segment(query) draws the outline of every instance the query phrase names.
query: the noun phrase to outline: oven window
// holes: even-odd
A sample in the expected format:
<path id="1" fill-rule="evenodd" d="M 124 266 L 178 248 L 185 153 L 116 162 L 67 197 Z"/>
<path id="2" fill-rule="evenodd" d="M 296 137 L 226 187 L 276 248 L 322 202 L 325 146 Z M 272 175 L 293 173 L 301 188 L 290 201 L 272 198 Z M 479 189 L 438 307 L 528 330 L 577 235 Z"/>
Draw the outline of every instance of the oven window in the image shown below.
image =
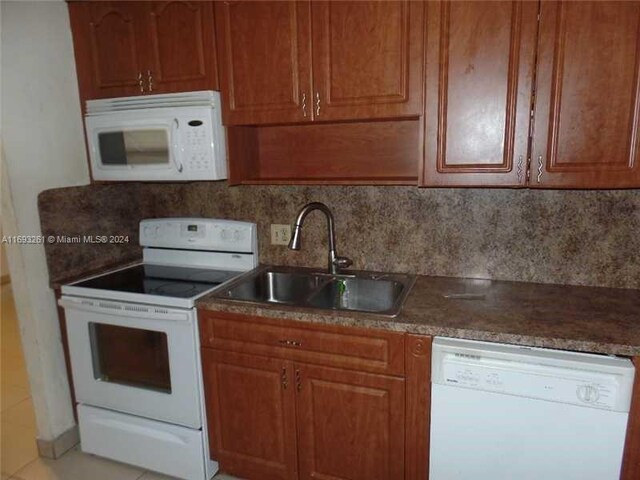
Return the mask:
<path id="1" fill-rule="evenodd" d="M 103 132 L 98 134 L 98 142 L 102 164 L 110 166 L 169 165 L 169 143 L 168 132 L 163 129 L 142 129 L 140 130 L 133 130 L 110 132 Z"/>
<path id="2" fill-rule="evenodd" d="M 91 322 L 89 326 L 93 364 L 94 378 L 98 380 L 153 390 L 167 393 L 171 393 L 171 386 L 167 337 L 167 333 Z"/>

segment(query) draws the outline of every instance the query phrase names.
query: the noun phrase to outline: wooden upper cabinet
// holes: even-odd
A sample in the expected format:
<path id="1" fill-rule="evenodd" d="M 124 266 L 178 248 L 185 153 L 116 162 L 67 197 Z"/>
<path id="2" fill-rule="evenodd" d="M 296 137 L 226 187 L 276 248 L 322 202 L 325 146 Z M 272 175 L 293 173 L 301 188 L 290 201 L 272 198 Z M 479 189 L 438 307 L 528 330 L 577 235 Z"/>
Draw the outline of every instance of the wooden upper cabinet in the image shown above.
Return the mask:
<path id="1" fill-rule="evenodd" d="M 639 128 L 640 124 L 640 2 L 544 2 L 541 6 L 536 98 L 530 185 L 544 187 L 596 188 L 640 186 Z"/>
<path id="2" fill-rule="evenodd" d="M 266 2 L 230 1 L 226 2 L 216 2 L 215 9 L 221 89 L 223 93 L 223 117 L 226 124 L 254 124 L 300 122 L 311 120 L 312 96 L 311 80 L 310 6 L 308 1 Z"/>
<path id="3" fill-rule="evenodd" d="M 83 98 L 98 98 L 140 94 L 139 77 L 143 69 L 144 50 L 145 46 L 137 34 L 142 28 L 142 10 L 139 2 L 69 2 L 69 12 L 74 44 L 79 85 Z"/>
<path id="4" fill-rule="evenodd" d="M 294 364 L 297 386 L 297 420 L 299 451 L 299 480 L 325 479 L 340 480 L 366 479 L 371 480 L 404 479 L 404 461 L 405 383 L 404 379 L 317 366 Z"/>
<path id="5" fill-rule="evenodd" d="M 214 31 L 213 7 L 211 2 L 191 1 L 172 1 L 158 2 L 144 2 L 148 28 L 147 67 L 147 76 L 149 91 L 155 93 L 166 93 L 180 91 L 205 90 L 219 90 Z"/>
<path id="6" fill-rule="evenodd" d="M 227 473 L 246 478 L 261 478 L 273 480 L 290 480 L 297 478 L 296 432 L 295 421 L 295 387 L 292 362 L 219 351 L 211 349 L 202 349 L 203 376 L 205 388 L 206 406 L 210 434 L 211 456 L 219 461 Z"/>
<path id="7" fill-rule="evenodd" d="M 425 157 L 422 186 L 479 186 L 483 185 L 522 186 L 526 181 L 527 160 L 531 97 L 536 45 L 537 2 L 444 1 L 427 3 L 427 17 L 425 137 Z"/>
<path id="8" fill-rule="evenodd" d="M 82 100 L 110 97 L 139 95 L 144 94 L 218 89 L 213 11 L 211 2 L 186 1 L 140 2 L 98 1 L 84 2 L 69 2 L 69 9 L 80 90 Z"/>
<path id="9" fill-rule="evenodd" d="M 332 120 L 417 117 L 422 113 L 422 85 L 424 6 L 422 2 L 318 2 L 314 1 L 264 2 L 231 1 L 216 3 L 216 25 L 225 123 L 229 125 L 269 124 Z"/>
<path id="10" fill-rule="evenodd" d="M 422 2 L 403 1 L 391 2 L 356 1 L 352 2 L 312 2 L 313 82 L 314 86 L 313 111 L 315 120 L 361 119 L 418 116 L 422 114 L 422 85 L 424 6 Z"/>

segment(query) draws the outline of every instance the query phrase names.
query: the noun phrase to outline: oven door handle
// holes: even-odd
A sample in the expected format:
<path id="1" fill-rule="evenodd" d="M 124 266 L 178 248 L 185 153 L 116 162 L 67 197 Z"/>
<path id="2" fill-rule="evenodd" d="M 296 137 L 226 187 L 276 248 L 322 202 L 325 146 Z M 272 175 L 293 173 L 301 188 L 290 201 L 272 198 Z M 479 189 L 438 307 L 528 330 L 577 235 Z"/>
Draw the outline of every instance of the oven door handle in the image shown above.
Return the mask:
<path id="1" fill-rule="evenodd" d="M 177 310 L 159 306 L 134 304 L 116 302 L 83 298 L 62 297 L 58 302 L 61 307 L 71 309 L 81 310 L 96 313 L 157 320 L 162 320 L 185 323 L 190 322 L 190 312 Z"/>

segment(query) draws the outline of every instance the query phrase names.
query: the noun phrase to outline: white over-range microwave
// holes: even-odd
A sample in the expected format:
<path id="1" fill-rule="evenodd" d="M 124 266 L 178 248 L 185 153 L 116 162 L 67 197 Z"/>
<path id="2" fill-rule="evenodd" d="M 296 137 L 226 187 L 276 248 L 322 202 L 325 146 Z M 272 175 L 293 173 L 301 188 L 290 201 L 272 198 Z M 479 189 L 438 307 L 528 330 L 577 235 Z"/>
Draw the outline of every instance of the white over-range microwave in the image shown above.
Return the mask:
<path id="1" fill-rule="evenodd" d="M 221 119 L 220 93 L 212 91 L 198 91 L 185 93 L 127 97 L 87 101 L 85 125 L 93 179 L 99 181 L 190 181 L 227 179 L 227 171 L 225 137 Z"/>

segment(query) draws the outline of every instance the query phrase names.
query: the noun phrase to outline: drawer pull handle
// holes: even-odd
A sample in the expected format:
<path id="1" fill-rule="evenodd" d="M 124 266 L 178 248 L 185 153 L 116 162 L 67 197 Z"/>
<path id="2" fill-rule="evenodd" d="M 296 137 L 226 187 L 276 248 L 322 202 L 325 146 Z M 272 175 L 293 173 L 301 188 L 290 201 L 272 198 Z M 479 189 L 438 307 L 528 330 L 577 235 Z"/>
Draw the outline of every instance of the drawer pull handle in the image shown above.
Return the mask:
<path id="1" fill-rule="evenodd" d="M 278 340 L 278 343 L 282 345 L 289 346 L 299 347 L 301 346 L 301 342 L 293 340 Z"/>
<path id="2" fill-rule="evenodd" d="M 295 372 L 296 380 L 296 385 L 297 391 L 301 391 L 302 387 L 300 370 L 298 369 L 297 368 Z"/>
<path id="3" fill-rule="evenodd" d="M 282 370 L 281 376 L 283 388 L 286 390 L 288 386 L 288 382 L 287 375 L 286 367 L 283 367 Z"/>
<path id="4" fill-rule="evenodd" d="M 140 93 L 145 93 L 145 91 L 143 81 L 142 72 L 139 72 L 137 79 L 138 79 L 138 83 L 140 91 Z"/>
<path id="5" fill-rule="evenodd" d="M 520 154 L 519 159 L 517 165 L 517 179 L 518 183 L 521 183 L 522 179 L 523 169 L 523 156 L 521 155 Z"/>

